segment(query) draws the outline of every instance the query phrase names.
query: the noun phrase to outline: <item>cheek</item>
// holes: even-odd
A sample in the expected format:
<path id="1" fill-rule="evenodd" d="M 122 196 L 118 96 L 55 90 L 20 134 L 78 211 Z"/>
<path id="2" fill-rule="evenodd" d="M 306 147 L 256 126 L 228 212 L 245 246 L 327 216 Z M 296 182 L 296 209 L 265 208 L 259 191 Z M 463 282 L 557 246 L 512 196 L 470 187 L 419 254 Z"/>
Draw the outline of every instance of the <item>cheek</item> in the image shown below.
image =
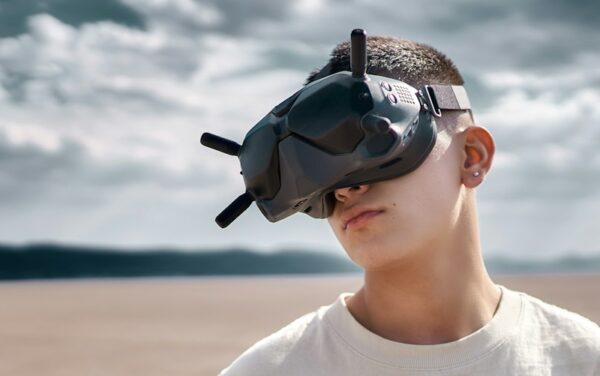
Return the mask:
<path id="1" fill-rule="evenodd" d="M 387 218 L 391 238 L 398 242 L 402 240 L 411 246 L 418 246 L 419 241 L 425 241 L 436 234 L 446 222 L 456 200 L 454 184 L 449 181 L 449 174 L 433 169 L 424 169 L 427 173 L 414 174 L 414 180 L 398 189 L 390 191 Z"/>
<path id="2" fill-rule="evenodd" d="M 438 237 L 441 232 L 446 232 L 455 220 L 455 210 L 460 190 L 460 186 L 456 185 L 452 179 L 451 174 L 447 171 L 442 171 L 433 178 L 429 184 L 420 191 L 419 203 L 422 209 L 417 217 L 421 222 L 421 231 L 425 231 L 429 233 L 427 237 Z"/>
<path id="3" fill-rule="evenodd" d="M 445 213 L 453 206 L 460 187 L 460 174 L 457 167 L 459 162 L 449 148 L 439 155 L 432 155 L 425 161 L 421 170 L 417 170 L 420 189 L 416 192 L 417 198 L 421 206 L 425 209 L 431 210 L 432 215 L 434 218 L 436 213 Z"/>

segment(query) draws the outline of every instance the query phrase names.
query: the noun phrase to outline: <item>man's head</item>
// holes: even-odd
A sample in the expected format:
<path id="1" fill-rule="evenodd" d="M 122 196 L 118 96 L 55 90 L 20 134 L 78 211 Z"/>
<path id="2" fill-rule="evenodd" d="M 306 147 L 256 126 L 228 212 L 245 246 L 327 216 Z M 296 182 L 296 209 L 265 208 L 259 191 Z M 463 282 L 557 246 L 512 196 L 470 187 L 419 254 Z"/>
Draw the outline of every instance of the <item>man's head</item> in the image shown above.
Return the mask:
<path id="1" fill-rule="evenodd" d="M 474 124 L 470 111 L 444 111 L 441 118 L 435 119 L 438 131 L 436 145 L 421 166 L 409 174 L 396 178 L 356 187 L 341 188 L 335 191 L 336 204 L 333 214 L 327 219 L 336 236 L 353 260 L 365 269 L 377 269 L 386 267 L 406 259 L 409 255 L 429 249 L 439 249 L 439 242 L 450 241 L 456 236 L 465 220 L 471 219 L 476 210 L 472 189 L 479 185 L 490 167 L 494 151 L 494 142 L 488 131 Z M 374 36 L 367 39 L 367 73 L 397 79 L 419 89 L 423 84 L 442 84 L 463 85 L 463 79 L 452 61 L 443 54 L 429 46 L 398 38 Z M 335 47 L 328 63 L 322 68 L 314 71 L 309 75 L 306 84 L 335 73 L 350 70 L 350 42 L 343 42 Z M 374 210 L 380 213 L 361 223 L 357 221 L 346 227 L 345 221 L 364 209 Z"/>
<path id="2" fill-rule="evenodd" d="M 400 38 L 381 36 L 373 36 L 368 38 L 367 47 L 367 73 L 396 79 L 404 82 L 417 89 L 426 84 L 441 84 L 464 85 L 463 78 L 453 62 L 445 55 L 431 46 Z M 335 73 L 342 71 L 350 71 L 350 57 L 351 51 L 349 42 L 344 42 L 337 45 L 332 51 L 330 60 L 325 66 L 310 73 L 305 83 L 307 84 Z M 445 111 L 451 118 L 461 117 L 461 122 L 451 121 L 446 122 L 449 127 L 448 132 L 455 133 L 473 122 L 470 110 L 468 111 Z"/>

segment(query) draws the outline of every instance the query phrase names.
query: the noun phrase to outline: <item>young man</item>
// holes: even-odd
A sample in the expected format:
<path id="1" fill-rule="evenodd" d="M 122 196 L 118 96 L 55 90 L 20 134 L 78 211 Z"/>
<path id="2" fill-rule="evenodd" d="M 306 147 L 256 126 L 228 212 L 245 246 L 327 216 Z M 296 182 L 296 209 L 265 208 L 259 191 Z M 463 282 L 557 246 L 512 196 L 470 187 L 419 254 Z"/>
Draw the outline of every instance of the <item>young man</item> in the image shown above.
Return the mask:
<path id="1" fill-rule="evenodd" d="M 474 124 L 470 111 L 446 111 L 436 121 L 438 133 L 436 145 L 423 164 L 411 173 L 393 179 L 335 190 L 336 206 L 328 221 L 334 233 L 352 260 L 364 269 L 364 284 L 356 293 L 342 293 L 335 302 L 303 316 L 252 346 L 221 372 L 221 376 L 252 375 L 427 375 L 600 375 L 600 328 L 593 322 L 579 315 L 494 283 L 489 277 L 482 259 L 476 205 L 476 187 L 483 182 L 492 165 L 495 148 L 493 137 L 485 128 Z M 460 73 L 449 59 L 431 47 L 398 38 L 370 37 L 368 41 L 368 73 L 398 79 L 418 88 L 426 83 L 463 85 Z M 349 43 L 342 43 L 335 48 L 327 65 L 309 76 L 307 83 L 342 70 L 349 70 Z"/>

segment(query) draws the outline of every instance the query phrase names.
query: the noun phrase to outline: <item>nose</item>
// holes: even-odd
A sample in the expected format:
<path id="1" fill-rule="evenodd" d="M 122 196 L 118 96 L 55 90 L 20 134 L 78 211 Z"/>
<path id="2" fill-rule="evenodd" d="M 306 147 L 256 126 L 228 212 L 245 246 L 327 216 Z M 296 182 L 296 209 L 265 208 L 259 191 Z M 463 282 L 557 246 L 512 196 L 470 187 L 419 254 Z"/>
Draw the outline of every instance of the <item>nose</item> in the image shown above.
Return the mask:
<path id="1" fill-rule="evenodd" d="M 357 185 L 349 187 L 339 188 L 334 191 L 335 199 L 342 202 L 349 200 L 354 196 L 361 195 L 368 191 L 369 187 L 369 184 L 360 184 L 362 185 Z"/>

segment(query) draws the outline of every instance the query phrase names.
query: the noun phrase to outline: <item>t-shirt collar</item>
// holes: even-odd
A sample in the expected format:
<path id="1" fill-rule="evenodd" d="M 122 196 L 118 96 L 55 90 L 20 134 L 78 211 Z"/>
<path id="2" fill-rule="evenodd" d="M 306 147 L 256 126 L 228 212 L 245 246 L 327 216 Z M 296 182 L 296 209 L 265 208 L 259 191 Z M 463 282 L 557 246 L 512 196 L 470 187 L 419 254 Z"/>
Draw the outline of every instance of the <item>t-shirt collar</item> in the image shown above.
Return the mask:
<path id="1" fill-rule="evenodd" d="M 497 284 L 502 292 L 501 298 L 495 314 L 489 322 L 474 332 L 458 340 L 441 344 L 427 345 L 407 344 L 386 339 L 370 331 L 360 324 L 352 315 L 348 309 L 345 299 L 354 293 L 341 293 L 336 301 L 325 314 L 325 319 L 345 344 L 373 361 L 401 368 L 416 370 L 437 369 L 460 366 L 485 357 L 498 348 L 517 330 L 521 316 L 522 306 L 521 296 L 516 292 Z"/>

